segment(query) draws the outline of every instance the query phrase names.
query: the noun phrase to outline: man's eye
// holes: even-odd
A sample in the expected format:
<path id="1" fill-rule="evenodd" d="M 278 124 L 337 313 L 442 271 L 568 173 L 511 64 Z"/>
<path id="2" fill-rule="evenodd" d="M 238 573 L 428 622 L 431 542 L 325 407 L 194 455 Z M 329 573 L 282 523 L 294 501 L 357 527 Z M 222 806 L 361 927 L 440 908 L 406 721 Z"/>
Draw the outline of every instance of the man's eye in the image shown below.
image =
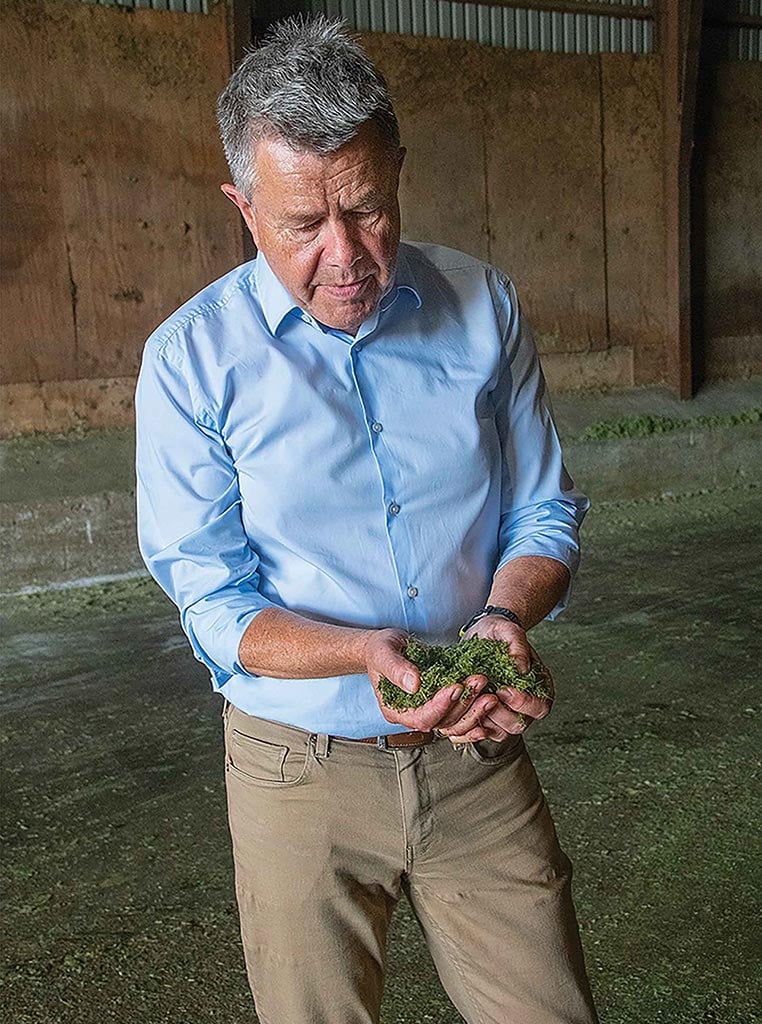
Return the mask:
<path id="1" fill-rule="evenodd" d="M 318 221 L 307 224 L 299 225 L 297 228 L 298 231 L 305 233 L 310 233 L 316 231 L 319 227 L 319 223 Z"/>

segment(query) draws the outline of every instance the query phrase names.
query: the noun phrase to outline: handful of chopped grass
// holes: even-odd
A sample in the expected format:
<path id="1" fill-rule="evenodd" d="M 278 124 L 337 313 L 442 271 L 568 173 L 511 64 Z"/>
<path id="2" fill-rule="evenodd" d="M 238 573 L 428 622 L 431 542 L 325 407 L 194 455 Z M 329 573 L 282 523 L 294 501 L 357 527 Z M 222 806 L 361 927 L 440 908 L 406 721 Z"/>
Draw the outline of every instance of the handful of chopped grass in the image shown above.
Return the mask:
<path id="1" fill-rule="evenodd" d="M 421 683 L 416 694 L 409 694 L 384 677 L 379 680 L 379 691 L 385 705 L 398 710 L 418 708 L 432 698 L 439 689 L 460 683 L 470 675 L 485 675 L 489 681 L 482 693 L 494 692 L 507 686 L 546 700 L 552 696 L 550 675 L 539 662 L 533 663 L 528 673 L 520 674 L 504 642 L 490 638 L 472 637 L 465 641 L 444 646 L 428 646 L 411 637 L 402 652 L 405 658 L 415 664 L 420 671 Z M 467 687 L 461 700 L 470 696 Z"/>

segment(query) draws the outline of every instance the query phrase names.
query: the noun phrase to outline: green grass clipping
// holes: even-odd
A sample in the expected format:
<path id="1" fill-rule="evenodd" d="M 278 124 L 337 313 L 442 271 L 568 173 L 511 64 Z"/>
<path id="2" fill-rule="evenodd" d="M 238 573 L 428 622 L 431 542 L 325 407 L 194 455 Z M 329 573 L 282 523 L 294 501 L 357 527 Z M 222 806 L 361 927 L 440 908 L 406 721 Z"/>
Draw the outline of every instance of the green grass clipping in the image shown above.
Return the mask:
<path id="1" fill-rule="evenodd" d="M 519 673 L 506 643 L 491 638 L 473 637 L 467 640 L 445 646 L 428 646 L 411 636 L 402 652 L 403 656 L 418 667 L 421 679 L 420 688 L 413 694 L 407 693 L 383 676 L 379 679 L 379 690 L 384 705 L 397 710 L 415 709 L 422 706 L 442 688 L 462 683 L 470 675 L 485 675 L 488 681 L 482 693 L 491 692 L 507 687 L 544 699 L 552 698 L 552 683 L 549 673 L 541 663 L 534 662 L 527 673 Z M 468 686 L 460 699 L 465 701 L 471 696 Z"/>

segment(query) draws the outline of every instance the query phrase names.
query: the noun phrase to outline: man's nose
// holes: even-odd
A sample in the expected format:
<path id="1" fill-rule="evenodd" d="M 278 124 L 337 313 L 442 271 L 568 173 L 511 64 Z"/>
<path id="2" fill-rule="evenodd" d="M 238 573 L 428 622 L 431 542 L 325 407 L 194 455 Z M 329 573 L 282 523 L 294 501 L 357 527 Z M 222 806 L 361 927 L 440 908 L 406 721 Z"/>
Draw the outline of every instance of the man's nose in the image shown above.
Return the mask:
<path id="1" fill-rule="evenodd" d="M 330 265 L 343 269 L 349 269 L 363 257 L 363 247 L 352 225 L 343 220 L 337 220 L 328 224 L 328 235 L 324 249 L 325 257 Z"/>

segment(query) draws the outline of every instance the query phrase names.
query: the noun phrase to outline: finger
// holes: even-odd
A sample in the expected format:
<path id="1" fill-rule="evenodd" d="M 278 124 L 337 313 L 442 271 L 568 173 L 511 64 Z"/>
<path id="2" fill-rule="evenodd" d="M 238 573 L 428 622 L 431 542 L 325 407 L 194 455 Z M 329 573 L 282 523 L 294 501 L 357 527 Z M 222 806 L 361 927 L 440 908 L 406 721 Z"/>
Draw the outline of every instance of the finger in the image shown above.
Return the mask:
<path id="1" fill-rule="evenodd" d="M 472 743 L 483 739 L 490 738 L 486 729 L 481 725 L 470 730 L 464 734 L 455 735 L 447 737 L 454 747 L 465 745 L 467 743 Z"/>
<path id="2" fill-rule="evenodd" d="M 439 690 L 425 703 L 416 708 L 394 709 L 385 705 L 381 706 L 382 713 L 388 721 L 398 724 L 404 724 L 409 730 L 431 731 L 443 718 L 449 709 L 460 700 L 463 690 L 463 684 L 457 684 Z"/>
<path id="3" fill-rule="evenodd" d="M 485 738 L 499 742 L 509 735 L 519 735 L 527 729 L 533 720 L 514 712 L 502 704 L 498 704 L 492 711 L 482 717 L 478 727 L 463 734 L 459 731 L 461 726 L 455 726 L 448 738 L 455 742 L 471 742 L 477 738 Z M 483 736 L 476 735 L 480 728 L 484 732 Z"/>
<path id="4" fill-rule="evenodd" d="M 487 739 L 494 742 L 501 742 L 509 735 L 505 730 L 494 723 L 491 718 L 485 716 L 480 725 L 465 734 L 457 735 L 452 735 L 447 738 L 454 744 L 470 742 L 474 742 L 479 739 Z"/>
<path id="5" fill-rule="evenodd" d="M 502 703 L 514 711 L 538 720 L 545 718 L 551 712 L 553 700 L 540 698 L 527 693 L 508 687 L 498 689 L 497 695 Z"/>
<path id="6" fill-rule="evenodd" d="M 420 687 L 420 676 L 418 668 L 401 654 L 392 641 L 386 644 L 380 657 L 376 659 L 375 666 L 378 671 L 395 685 L 409 693 L 415 693 Z"/>
<path id="7" fill-rule="evenodd" d="M 516 735 L 524 732 L 535 719 L 518 712 L 514 712 L 504 704 L 499 704 L 482 723 L 485 727 L 497 727 L 506 734 Z"/>
<path id="8" fill-rule="evenodd" d="M 497 697 L 491 693 L 478 697 L 455 725 L 447 727 L 437 726 L 438 731 L 446 736 L 453 735 L 461 735 L 480 726 L 484 715 L 490 713 L 499 703 Z"/>
<path id="9" fill-rule="evenodd" d="M 423 731 L 431 731 L 444 717 L 461 696 L 463 691 L 463 686 L 459 684 L 438 691 L 432 698 L 419 708 L 397 713 L 400 717 L 400 721 L 411 729 Z"/>
<path id="10" fill-rule="evenodd" d="M 460 698 L 438 724 L 438 729 L 447 728 L 460 720 L 471 707 L 476 699 L 484 690 L 488 683 L 487 677 L 482 675 L 473 675 L 463 680 L 463 691 Z"/>

